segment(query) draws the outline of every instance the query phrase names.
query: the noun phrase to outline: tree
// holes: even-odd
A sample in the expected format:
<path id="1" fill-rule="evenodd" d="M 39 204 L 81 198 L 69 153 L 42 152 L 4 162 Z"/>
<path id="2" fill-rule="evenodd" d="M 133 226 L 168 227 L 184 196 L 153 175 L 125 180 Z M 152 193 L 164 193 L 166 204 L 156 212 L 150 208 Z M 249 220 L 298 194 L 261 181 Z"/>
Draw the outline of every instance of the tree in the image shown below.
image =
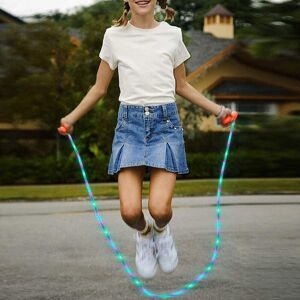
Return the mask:
<path id="1" fill-rule="evenodd" d="M 1 110 L 1 120 L 16 121 L 38 120 L 43 128 L 48 129 L 52 128 L 57 125 L 58 118 L 64 113 L 72 103 L 71 91 L 72 79 L 67 72 L 68 66 L 76 47 L 70 41 L 69 36 L 65 30 L 61 28 L 53 22 L 44 22 L 20 26 L 12 25 L 6 30 L 1 32 L 1 40 L 4 46 L 0 49 L 2 58 L 0 67 L 2 72 L 1 89 L 1 103 L 3 110 Z"/>
<path id="2" fill-rule="evenodd" d="M 252 41 L 249 48 L 252 54 L 265 58 L 273 57 L 279 55 L 294 56 L 299 58 L 300 50 L 300 8 L 298 0 L 292 0 L 281 2 L 272 2 L 264 0 L 259 0 L 256 4 L 254 9 L 251 14 L 251 22 L 245 23 L 243 27 L 239 30 L 238 36 L 241 40 L 243 38 Z"/>

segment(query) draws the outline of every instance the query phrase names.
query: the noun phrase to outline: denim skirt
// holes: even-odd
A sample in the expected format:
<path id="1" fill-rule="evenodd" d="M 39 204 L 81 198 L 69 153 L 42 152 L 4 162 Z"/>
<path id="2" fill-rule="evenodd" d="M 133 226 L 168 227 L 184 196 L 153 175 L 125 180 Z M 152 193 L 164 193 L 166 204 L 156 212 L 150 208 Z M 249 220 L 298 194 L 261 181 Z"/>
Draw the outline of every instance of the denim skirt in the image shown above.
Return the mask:
<path id="1" fill-rule="evenodd" d="M 158 168 L 164 168 L 165 170 L 179 174 L 186 174 L 190 172 L 187 164 L 184 139 L 182 126 L 175 101 L 174 102 L 158 105 L 151 105 L 147 106 L 126 104 L 121 102 L 118 111 L 118 116 L 115 129 L 108 169 L 108 174 L 112 175 L 119 172 L 121 168 L 146 165 L 145 173 L 149 173 L 149 168 L 153 167 Z"/>

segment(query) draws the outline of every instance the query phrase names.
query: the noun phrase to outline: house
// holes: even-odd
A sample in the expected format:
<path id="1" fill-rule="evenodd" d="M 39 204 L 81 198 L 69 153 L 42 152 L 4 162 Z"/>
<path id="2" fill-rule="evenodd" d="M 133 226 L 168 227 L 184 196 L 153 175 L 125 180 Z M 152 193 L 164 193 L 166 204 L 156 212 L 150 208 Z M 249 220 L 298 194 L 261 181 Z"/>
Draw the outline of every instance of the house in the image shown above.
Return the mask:
<path id="1" fill-rule="evenodd" d="M 216 103 L 224 105 L 234 110 L 238 111 L 240 116 L 245 115 L 255 115 L 259 114 L 272 115 L 300 115 L 300 71 L 286 68 L 285 65 L 292 63 L 292 58 L 283 55 L 279 58 L 267 59 L 256 59 L 247 52 L 247 47 L 251 41 L 238 41 L 234 39 L 234 19 L 233 14 L 220 4 L 218 4 L 205 14 L 203 31 L 196 30 L 192 29 L 186 32 L 190 42 L 186 45 L 192 57 L 186 62 L 187 80 L 190 84 L 200 92 L 207 92 L 213 96 Z M 216 125 L 215 117 L 211 115 L 206 119 L 199 123 L 199 129 L 205 131 L 211 130 L 215 131 L 228 130 Z"/>
<path id="2" fill-rule="evenodd" d="M 0 8 L 0 29 L 4 29 L 8 24 L 25 24 L 25 22 L 21 19 L 17 17 L 12 15 L 9 13 L 5 11 Z"/>

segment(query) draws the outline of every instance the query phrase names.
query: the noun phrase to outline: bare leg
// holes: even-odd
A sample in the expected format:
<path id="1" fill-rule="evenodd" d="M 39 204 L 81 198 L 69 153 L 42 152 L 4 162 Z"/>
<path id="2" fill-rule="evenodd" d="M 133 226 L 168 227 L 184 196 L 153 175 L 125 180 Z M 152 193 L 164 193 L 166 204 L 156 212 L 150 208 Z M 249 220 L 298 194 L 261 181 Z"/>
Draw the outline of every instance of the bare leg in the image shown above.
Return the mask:
<path id="1" fill-rule="evenodd" d="M 140 231 L 144 229 L 146 225 L 145 219 L 142 210 L 142 194 L 143 178 L 145 170 L 145 166 L 136 166 L 130 167 L 122 168 L 118 174 L 118 184 L 120 203 L 120 209 L 121 215 L 125 223 L 129 226 Z"/>
<path id="2" fill-rule="evenodd" d="M 169 172 L 164 169 L 160 168 L 151 168 L 150 175 L 151 173 L 150 182 L 150 190 L 149 201 L 148 205 L 149 211 L 155 222 L 158 227 L 163 227 L 167 225 L 170 221 L 172 217 L 172 199 L 175 185 L 176 181 L 176 173 Z"/>

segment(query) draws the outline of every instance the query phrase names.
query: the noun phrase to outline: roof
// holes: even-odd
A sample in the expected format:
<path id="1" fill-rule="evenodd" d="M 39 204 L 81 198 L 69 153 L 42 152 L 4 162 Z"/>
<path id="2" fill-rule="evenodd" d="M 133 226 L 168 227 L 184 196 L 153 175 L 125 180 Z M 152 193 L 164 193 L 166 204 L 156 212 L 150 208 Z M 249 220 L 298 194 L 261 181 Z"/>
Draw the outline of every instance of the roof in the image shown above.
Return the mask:
<path id="1" fill-rule="evenodd" d="M 227 48 L 236 44 L 237 44 L 237 41 L 233 39 L 219 38 L 216 37 L 210 33 L 206 32 L 199 31 L 199 30 L 192 29 L 186 32 L 190 39 L 190 42 L 186 46 L 188 50 L 191 54 L 191 58 L 186 62 L 187 73 L 190 73 L 197 69 L 201 66 L 207 63 L 207 62 Z"/>
<path id="2" fill-rule="evenodd" d="M 7 12 L 0 8 L 0 19 L 5 23 L 13 23 L 20 24 L 24 24 L 27 22 L 25 22 L 21 19 Z"/>
<path id="3" fill-rule="evenodd" d="M 220 4 L 218 4 L 215 6 L 206 13 L 205 16 L 221 15 L 226 16 L 233 16 L 233 13 L 231 12 L 222 5 Z"/>
<path id="4" fill-rule="evenodd" d="M 298 62 L 300 62 L 299 54 L 290 51 L 287 53 L 282 52 L 275 57 L 267 59 L 263 58 L 258 58 L 248 53 L 247 49 L 251 43 L 255 43 L 255 40 L 247 39 L 240 40 L 216 37 L 212 34 L 207 32 L 203 32 L 199 30 L 192 29 L 184 33 L 189 37 L 189 41 L 187 41 L 186 46 L 191 55 L 191 56 L 185 63 L 187 76 L 188 80 L 192 80 L 211 67 L 230 56 L 232 56 L 243 64 L 246 64 L 259 69 L 299 79 L 300 77 L 300 72 L 298 67 Z"/>

